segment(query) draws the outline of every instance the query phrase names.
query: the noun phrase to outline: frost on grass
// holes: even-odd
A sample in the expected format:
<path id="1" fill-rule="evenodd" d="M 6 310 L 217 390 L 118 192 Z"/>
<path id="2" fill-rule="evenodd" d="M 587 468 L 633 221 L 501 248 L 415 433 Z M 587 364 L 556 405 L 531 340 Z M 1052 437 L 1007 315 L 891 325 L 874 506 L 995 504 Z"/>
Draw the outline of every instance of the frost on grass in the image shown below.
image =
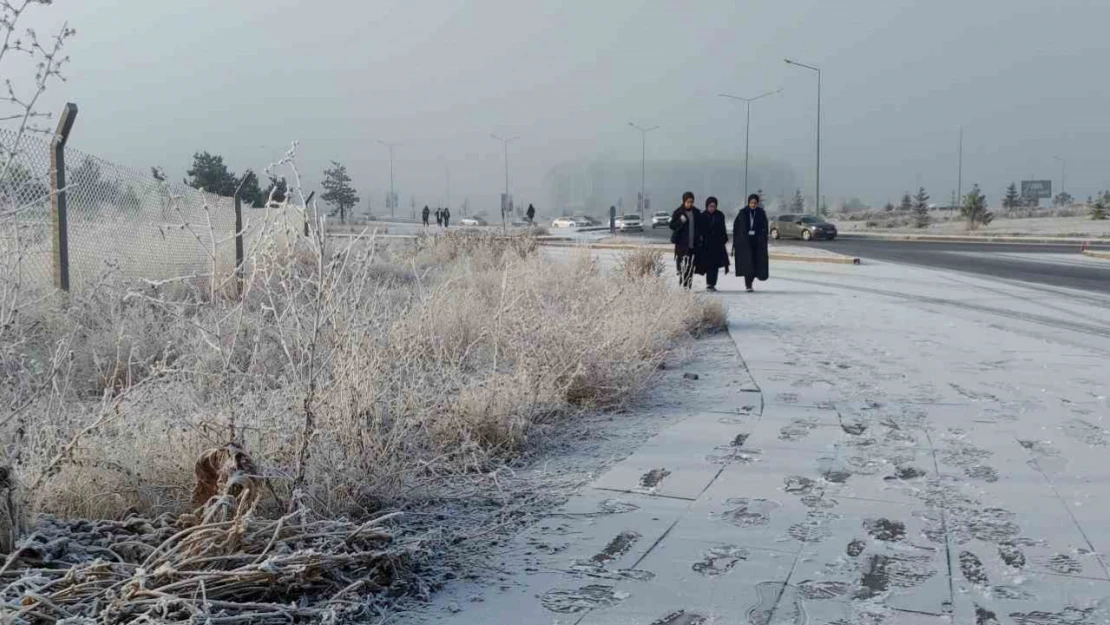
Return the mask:
<path id="1" fill-rule="evenodd" d="M 549 505 L 555 494 L 513 480 L 508 468 L 538 437 L 585 412 L 622 406 L 647 387 L 660 362 L 691 337 L 722 327 L 721 304 L 678 291 L 663 278 L 605 275 L 586 255 L 552 268 L 530 236 L 453 234 L 388 245 L 358 236 L 343 244 L 300 233 L 299 227 L 266 234 L 251 248 L 240 293 L 233 272 L 145 282 L 117 272 L 103 275 L 96 286 L 65 297 L 28 283 L 0 283 L 0 361 L 8 382 L 0 461 L 6 500 L 0 530 L 27 548 L 5 565 L 4 586 L 22 576 L 31 586 L 72 575 L 102 579 L 72 595 L 63 612 L 42 601 L 33 607 L 50 618 L 85 613 L 106 583 L 165 589 L 164 594 L 139 594 L 118 608 L 134 615 L 170 604 L 175 620 L 204 619 L 199 609 L 236 614 L 238 597 L 265 603 L 254 591 L 283 579 L 266 601 L 289 603 L 280 588 L 305 588 L 297 608 L 275 609 L 249 622 L 358 618 L 402 597 L 425 598 L 443 577 L 443 569 L 480 550 L 481 538 L 529 519 L 530 507 Z M 223 465 L 226 457 L 198 458 L 232 444 L 252 460 L 250 505 L 231 504 L 219 481 L 194 479 Z M 119 526 L 142 528 L 125 547 L 104 536 Z M 24 587 L 16 583 L 1 601 L 18 605 Z M 42 557 L 56 539 L 67 545 L 47 560 Z M 214 505 L 227 520 L 208 520 Z M 214 574 L 187 575 L 192 565 Z M 20 274 L 4 270 L 0 282 Z"/>

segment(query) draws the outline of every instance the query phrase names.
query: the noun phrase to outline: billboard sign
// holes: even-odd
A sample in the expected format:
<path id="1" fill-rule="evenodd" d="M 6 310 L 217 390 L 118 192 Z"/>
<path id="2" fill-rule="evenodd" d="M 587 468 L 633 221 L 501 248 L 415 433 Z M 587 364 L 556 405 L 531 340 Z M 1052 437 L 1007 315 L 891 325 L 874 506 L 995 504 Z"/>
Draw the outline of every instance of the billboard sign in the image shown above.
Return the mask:
<path id="1" fill-rule="evenodd" d="M 1023 180 L 1021 183 L 1021 196 L 1025 198 L 1036 199 L 1052 199 L 1052 184 L 1051 180 Z"/>

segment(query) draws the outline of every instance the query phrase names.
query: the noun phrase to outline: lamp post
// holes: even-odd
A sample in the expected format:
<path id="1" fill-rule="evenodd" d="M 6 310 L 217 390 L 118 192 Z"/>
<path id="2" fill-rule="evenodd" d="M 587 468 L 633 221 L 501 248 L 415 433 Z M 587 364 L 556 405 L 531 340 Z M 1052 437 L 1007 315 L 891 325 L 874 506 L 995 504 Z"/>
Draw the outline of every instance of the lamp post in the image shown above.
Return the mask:
<path id="1" fill-rule="evenodd" d="M 383 140 L 378 140 L 378 143 L 388 148 L 390 161 L 390 181 L 389 204 L 391 211 L 391 217 L 395 217 L 395 212 L 396 206 L 394 190 L 394 164 L 393 155 L 394 147 L 399 144 L 392 142 L 387 142 Z"/>
<path id="2" fill-rule="evenodd" d="M 642 152 L 641 175 L 641 185 L 639 205 L 638 207 L 642 221 L 644 218 L 644 211 L 646 203 L 646 193 L 645 189 L 646 171 L 646 139 L 647 133 L 659 128 L 659 126 L 645 127 L 640 126 L 630 121 L 629 125 L 640 132 L 642 136 Z"/>
<path id="3" fill-rule="evenodd" d="M 734 100 L 744 102 L 746 106 L 745 148 L 744 181 L 744 194 L 745 202 L 748 195 L 748 181 L 750 133 L 750 104 L 754 101 L 780 93 L 783 90 L 779 89 L 774 91 L 765 93 L 751 98 L 746 98 L 729 94 L 719 94 L 720 97 L 728 98 Z"/>
<path id="4" fill-rule="evenodd" d="M 806 69 L 816 72 L 817 76 L 817 121 L 816 154 L 816 193 L 815 197 L 816 207 L 815 214 L 821 215 L 820 172 L 820 165 L 821 155 L 820 144 L 821 134 L 820 130 L 821 124 L 821 70 L 814 66 L 802 63 L 789 59 L 783 59 L 788 64 Z"/>
<path id="5" fill-rule="evenodd" d="M 961 125 L 959 129 L 958 150 L 958 174 L 957 189 L 956 206 L 952 207 L 955 208 L 962 205 L 963 201 L 962 188 L 962 173 L 963 147 L 963 129 Z"/>
<path id="6" fill-rule="evenodd" d="M 491 133 L 491 137 L 503 143 L 505 167 L 505 193 L 501 208 L 502 219 L 503 223 L 503 230 L 507 230 L 506 218 L 505 216 L 509 195 L 509 171 L 508 144 L 513 141 L 520 138 L 516 136 L 505 138 L 501 137 L 495 133 Z"/>
<path id="7" fill-rule="evenodd" d="M 1061 176 L 1060 195 L 1064 195 L 1066 191 L 1065 187 L 1066 177 L 1066 161 L 1063 157 L 1055 156 L 1054 159 L 1060 161 L 1061 165 Z"/>

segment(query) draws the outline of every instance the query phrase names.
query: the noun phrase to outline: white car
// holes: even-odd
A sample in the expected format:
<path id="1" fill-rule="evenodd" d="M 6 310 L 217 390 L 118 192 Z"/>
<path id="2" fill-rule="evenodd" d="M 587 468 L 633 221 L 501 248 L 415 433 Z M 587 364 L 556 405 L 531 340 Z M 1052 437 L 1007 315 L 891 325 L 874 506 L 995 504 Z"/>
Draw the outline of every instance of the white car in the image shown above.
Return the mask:
<path id="1" fill-rule="evenodd" d="M 616 224 L 617 229 L 623 232 L 638 231 L 643 232 L 643 224 L 639 214 L 626 214 L 617 219 Z"/>
<path id="2" fill-rule="evenodd" d="M 670 213 L 663 211 L 654 213 L 652 220 L 652 228 L 654 229 L 660 227 L 669 227 L 671 217 Z"/>
<path id="3" fill-rule="evenodd" d="M 483 219 L 478 217 L 469 217 L 461 219 L 461 226 L 470 226 L 474 227 L 481 226 L 485 226 L 489 224 Z"/>
<path id="4" fill-rule="evenodd" d="M 552 228 L 577 228 L 583 225 L 571 217 L 560 217 L 555 219 L 552 223 Z"/>

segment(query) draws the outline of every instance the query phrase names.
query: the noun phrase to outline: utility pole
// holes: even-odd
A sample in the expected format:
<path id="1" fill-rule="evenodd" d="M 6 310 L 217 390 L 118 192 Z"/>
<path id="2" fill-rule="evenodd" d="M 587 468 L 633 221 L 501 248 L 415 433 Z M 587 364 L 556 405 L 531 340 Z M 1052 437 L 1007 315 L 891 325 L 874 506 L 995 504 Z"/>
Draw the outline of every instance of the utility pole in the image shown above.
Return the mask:
<path id="1" fill-rule="evenodd" d="M 744 102 L 746 105 L 745 147 L 744 174 L 744 197 L 745 205 L 749 194 L 748 190 L 749 170 L 750 120 L 750 106 L 751 102 L 773 95 L 780 93 L 783 89 L 765 93 L 751 98 L 746 98 L 728 94 L 720 94 L 718 96 Z"/>
<path id="2" fill-rule="evenodd" d="M 1066 190 L 1065 186 L 1066 180 L 1066 160 L 1062 157 L 1056 156 L 1055 159 L 1060 161 L 1061 165 L 1061 176 L 1060 195 L 1064 194 Z"/>
<path id="3" fill-rule="evenodd" d="M 816 72 L 817 76 L 817 121 L 816 154 L 816 183 L 815 202 L 817 203 L 816 214 L 820 215 L 821 211 L 820 176 L 821 148 L 821 99 L 822 71 L 817 67 L 801 63 L 790 59 L 785 59 L 786 63 Z"/>
<path id="4" fill-rule="evenodd" d="M 641 174 L 641 181 L 640 198 L 638 204 L 638 209 L 642 221 L 644 218 L 644 213 L 646 202 L 646 192 L 645 188 L 646 176 L 646 139 L 647 133 L 659 128 L 659 126 L 646 127 L 642 127 L 630 121 L 628 125 L 641 132 L 642 138 L 642 151 Z"/>
<path id="5" fill-rule="evenodd" d="M 394 189 L 394 158 L 393 160 L 394 147 L 399 144 L 392 142 L 387 142 L 382 140 L 378 140 L 378 143 L 387 147 L 389 152 L 390 168 L 390 185 L 389 204 L 391 211 L 391 217 L 395 217 L 396 203 Z"/>
<path id="6" fill-rule="evenodd" d="M 515 136 L 507 138 L 502 138 L 495 133 L 491 133 L 491 137 L 503 143 L 504 151 L 505 173 L 505 191 L 502 203 L 501 210 L 503 226 L 503 231 L 507 230 L 506 217 L 505 213 L 507 212 L 509 200 L 509 171 L 508 144 L 513 141 L 519 138 L 519 136 Z"/>
<path id="7" fill-rule="evenodd" d="M 963 151 L 962 147 L 963 139 L 963 129 L 961 125 L 959 129 L 958 152 L 958 173 L 957 196 L 956 198 L 958 206 L 962 201 L 962 159 Z"/>

